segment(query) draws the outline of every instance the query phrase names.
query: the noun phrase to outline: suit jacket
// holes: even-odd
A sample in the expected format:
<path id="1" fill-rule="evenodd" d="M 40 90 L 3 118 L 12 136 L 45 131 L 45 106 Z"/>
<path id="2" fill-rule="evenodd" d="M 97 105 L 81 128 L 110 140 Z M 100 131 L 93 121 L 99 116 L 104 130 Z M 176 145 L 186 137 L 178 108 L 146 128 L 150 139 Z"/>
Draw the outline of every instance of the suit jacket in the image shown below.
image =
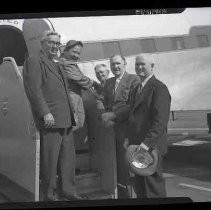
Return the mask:
<path id="1" fill-rule="evenodd" d="M 73 108 L 71 100 L 68 94 L 67 84 L 67 80 L 66 76 L 61 68 L 54 62 L 47 57 L 43 51 L 39 51 L 41 52 L 37 55 L 29 58 L 25 61 L 23 71 L 23 77 L 24 87 L 31 106 L 35 121 L 39 128 L 43 128 L 43 116 L 50 112 L 54 116 L 55 120 L 55 126 L 52 128 L 62 128 L 69 127 L 75 125 L 75 122 L 73 114 Z"/>
<path id="2" fill-rule="evenodd" d="M 73 129 L 77 129 L 83 127 L 85 120 L 85 113 L 82 96 L 82 91 L 83 89 L 86 90 L 92 87 L 93 83 L 93 81 L 82 73 L 78 66 L 76 62 L 69 61 L 69 60 L 63 57 L 59 59 L 59 61 L 60 67 L 63 68 L 66 73 L 68 82 L 68 88 L 69 94 L 73 102 L 73 104 L 75 111 L 77 120 L 76 127 Z"/>
<path id="3" fill-rule="evenodd" d="M 70 61 L 67 59 L 63 57 L 59 59 L 59 62 L 62 67 L 63 67 L 65 72 L 66 72 L 68 81 L 68 87 L 69 91 L 79 95 L 81 96 L 81 90 L 84 89 L 86 90 L 87 89 L 91 88 L 93 84 L 93 81 L 88 77 L 83 74 L 79 68 L 76 62 Z"/>
<path id="4" fill-rule="evenodd" d="M 140 83 L 139 77 L 135 75 L 125 72 L 119 83 L 117 88 L 115 92 L 115 85 L 116 81 L 115 77 L 110 78 L 106 81 L 103 92 L 104 98 L 104 102 L 103 102 L 105 109 L 105 111 L 113 111 L 116 115 L 116 122 L 121 122 L 125 120 L 126 119 L 125 114 L 126 116 L 128 112 L 129 111 L 125 109 L 125 106 L 128 105 L 129 101 L 129 96 L 134 88 Z"/>
<path id="5" fill-rule="evenodd" d="M 130 99 L 131 106 L 130 110 L 129 119 L 128 135 L 130 144 L 141 144 L 142 142 L 151 148 L 156 147 L 162 154 L 166 153 L 167 149 L 167 126 L 169 118 L 170 110 L 171 97 L 169 93 L 168 89 L 165 84 L 164 84 L 153 76 L 146 84 L 142 90 L 141 94 L 137 96 L 137 90 L 139 86 L 136 87 L 132 93 Z"/>

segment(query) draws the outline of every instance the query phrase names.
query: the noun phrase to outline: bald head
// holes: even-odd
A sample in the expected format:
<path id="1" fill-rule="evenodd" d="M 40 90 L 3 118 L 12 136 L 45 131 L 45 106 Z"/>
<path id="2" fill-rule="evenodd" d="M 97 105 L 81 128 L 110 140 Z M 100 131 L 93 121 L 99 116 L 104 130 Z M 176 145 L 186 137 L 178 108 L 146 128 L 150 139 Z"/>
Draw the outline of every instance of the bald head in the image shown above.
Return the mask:
<path id="1" fill-rule="evenodd" d="M 152 74 L 153 74 L 154 60 L 152 56 L 152 55 L 145 54 L 141 54 L 137 56 L 136 55 L 135 64 L 135 68 L 136 74 L 140 77 L 142 81 L 146 78 Z"/>
<path id="2" fill-rule="evenodd" d="M 154 65 L 154 59 L 153 55 L 149 54 L 138 54 L 140 55 L 136 56 L 136 61 L 139 60 L 144 60 L 148 62 L 149 63 Z"/>

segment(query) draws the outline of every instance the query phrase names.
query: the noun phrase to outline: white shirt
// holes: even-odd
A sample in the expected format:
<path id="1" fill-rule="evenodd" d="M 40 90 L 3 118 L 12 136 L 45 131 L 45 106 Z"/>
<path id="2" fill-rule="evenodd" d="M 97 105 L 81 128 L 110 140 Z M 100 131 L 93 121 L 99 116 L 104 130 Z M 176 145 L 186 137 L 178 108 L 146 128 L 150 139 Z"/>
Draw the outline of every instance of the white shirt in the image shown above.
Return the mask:
<path id="1" fill-rule="evenodd" d="M 154 74 L 152 74 L 150 75 L 146 78 L 144 80 L 142 83 L 142 90 L 148 81 Z"/>

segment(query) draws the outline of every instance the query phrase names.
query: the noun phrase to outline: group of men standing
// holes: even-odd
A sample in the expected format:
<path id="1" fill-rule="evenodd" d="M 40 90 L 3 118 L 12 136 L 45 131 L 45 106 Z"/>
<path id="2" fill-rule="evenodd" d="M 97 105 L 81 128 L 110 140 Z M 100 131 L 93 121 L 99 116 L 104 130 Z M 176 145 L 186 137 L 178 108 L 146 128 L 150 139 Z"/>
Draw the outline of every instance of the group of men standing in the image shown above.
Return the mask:
<path id="1" fill-rule="evenodd" d="M 35 55 L 25 60 L 23 71 L 23 76 L 25 91 L 30 102 L 33 114 L 37 127 L 40 131 L 41 151 L 41 155 L 40 159 L 41 163 L 40 169 L 41 188 L 44 196 L 44 200 L 57 200 L 61 197 L 70 200 L 76 200 L 87 199 L 77 194 L 75 182 L 75 162 L 74 131 L 78 128 L 83 126 L 85 116 L 81 92 L 82 89 L 89 89 L 93 91 L 96 96 L 96 102 L 98 107 L 102 124 L 106 127 L 113 127 L 115 132 L 117 160 L 117 170 L 118 198 L 130 198 L 129 186 L 133 185 L 137 198 L 166 197 L 165 182 L 162 176 L 162 157 L 167 151 L 167 125 L 169 117 L 171 98 L 167 88 L 161 81 L 157 80 L 153 74 L 154 63 L 150 56 L 146 55 L 140 55 L 136 57 L 135 67 L 136 75 L 127 73 L 126 70 L 126 59 L 121 55 L 114 55 L 110 57 L 110 67 L 114 77 L 108 78 L 109 71 L 104 64 L 98 64 L 95 68 L 96 77 L 101 81 L 101 85 L 85 76 L 80 70 L 77 64 L 83 45 L 82 42 L 72 40 L 67 43 L 63 53 L 59 58 L 57 57 L 60 44 L 60 35 L 53 31 L 45 31 L 41 40 L 41 49 L 38 55 Z M 140 145 L 140 149 L 148 151 L 158 150 L 159 160 L 159 165 L 156 171 L 153 175 L 146 177 L 135 175 L 133 177 L 133 182 L 131 182 L 131 174 L 125 162 L 124 156 L 128 146 L 132 144 Z"/>

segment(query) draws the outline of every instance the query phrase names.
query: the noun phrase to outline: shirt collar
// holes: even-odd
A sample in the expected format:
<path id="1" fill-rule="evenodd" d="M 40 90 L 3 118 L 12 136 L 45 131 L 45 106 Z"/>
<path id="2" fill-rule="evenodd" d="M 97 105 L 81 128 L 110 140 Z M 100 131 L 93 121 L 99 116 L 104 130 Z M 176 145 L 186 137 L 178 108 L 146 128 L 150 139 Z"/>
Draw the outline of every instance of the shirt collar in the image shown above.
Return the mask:
<path id="1" fill-rule="evenodd" d="M 56 64 L 58 61 L 58 60 L 54 58 L 51 60 L 54 61 Z"/>
<path id="2" fill-rule="evenodd" d="M 125 71 L 121 76 L 116 79 L 116 81 L 118 81 L 119 82 L 122 78 L 125 73 Z"/>
<path id="3" fill-rule="evenodd" d="M 151 76 L 150 74 L 147 78 L 146 77 L 142 83 L 142 88 L 145 86 L 148 81 L 153 75 L 152 73 Z"/>

